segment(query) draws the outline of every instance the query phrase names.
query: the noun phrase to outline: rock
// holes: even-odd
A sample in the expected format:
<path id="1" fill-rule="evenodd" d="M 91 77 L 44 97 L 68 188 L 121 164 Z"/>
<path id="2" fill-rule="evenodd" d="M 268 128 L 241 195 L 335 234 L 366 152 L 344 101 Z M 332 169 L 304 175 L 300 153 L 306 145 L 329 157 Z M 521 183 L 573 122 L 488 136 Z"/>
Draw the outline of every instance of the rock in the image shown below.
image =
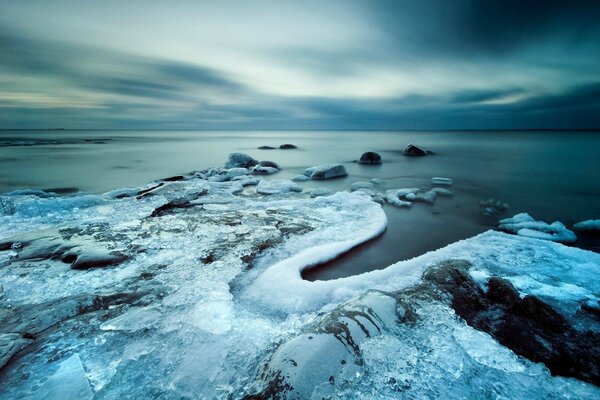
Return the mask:
<path id="1" fill-rule="evenodd" d="M 451 197 L 454 195 L 453 192 L 445 188 L 434 188 L 429 191 L 434 192 L 437 194 L 437 195 L 447 197 Z"/>
<path id="2" fill-rule="evenodd" d="M 589 232 L 600 233 L 600 220 L 585 220 L 587 221 L 582 221 L 577 223 L 573 225 L 573 229 L 577 231 L 584 232 Z"/>
<path id="3" fill-rule="evenodd" d="M 423 202 L 429 204 L 434 204 L 434 203 L 437 198 L 437 192 L 434 190 L 428 190 L 430 191 L 416 193 L 414 198 L 410 197 L 407 196 L 407 199 L 410 199 L 414 201 Z"/>
<path id="4" fill-rule="evenodd" d="M 598 317 L 600 317 L 600 300 L 596 299 L 588 299 L 581 304 L 581 309 L 589 313 L 595 314 Z"/>
<path id="5" fill-rule="evenodd" d="M 302 182 L 310 180 L 310 178 L 304 175 L 299 175 L 295 177 L 292 180 L 296 182 Z"/>
<path id="6" fill-rule="evenodd" d="M 254 166 L 258 164 L 258 161 L 246 154 L 242 153 L 232 153 L 228 156 L 228 160 L 225 164 L 225 168 L 229 169 L 232 168 L 249 168 Z"/>
<path id="7" fill-rule="evenodd" d="M 283 149 L 297 149 L 297 146 L 292 144 L 283 144 L 278 148 Z"/>
<path id="8" fill-rule="evenodd" d="M 319 197 L 324 196 L 328 196 L 334 193 L 333 192 L 333 191 L 329 189 L 325 188 L 317 188 L 313 190 L 310 193 L 311 198 Z"/>
<path id="9" fill-rule="evenodd" d="M 388 327 L 392 327 L 403 313 L 401 306 L 399 312 L 396 299 L 388 293 L 377 291 L 369 291 L 363 295 L 340 306 L 325 316 L 298 336 L 284 343 L 278 348 L 259 373 L 259 381 L 253 389 L 254 394 L 246 398 L 310 399 L 316 387 L 338 379 L 351 379 L 362 371 L 362 362 L 360 352 L 360 344 L 367 339 L 381 335 Z"/>
<path id="10" fill-rule="evenodd" d="M 258 165 L 254 167 L 253 167 L 251 171 L 253 175 L 271 175 L 279 172 L 279 169 L 275 168 Z"/>
<path id="11" fill-rule="evenodd" d="M 421 148 L 415 145 L 411 144 L 410 144 L 405 148 L 404 152 L 404 155 L 409 156 L 425 156 L 429 154 L 428 152 Z"/>
<path id="12" fill-rule="evenodd" d="M 84 269 L 109 266 L 118 264 L 128 259 L 127 255 L 113 248 L 116 244 L 97 240 L 91 236 L 82 234 L 69 239 L 64 237 L 59 231 L 50 229 L 43 231 L 20 234 L 0 242 L 0 249 L 13 248 L 17 253 L 16 257 L 19 261 L 32 260 L 42 260 L 47 259 L 60 260 L 65 263 L 70 264 L 73 269 Z"/>
<path id="13" fill-rule="evenodd" d="M 498 229 L 507 232 L 527 237 L 558 242 L 571 243 L 577 241 L 577 236 L 558 221 L 548 224 L 542 221 L 536 221 L 528 213 L 521 213 L 510 218 L 504 219 L 499 221 Z"/>
<path id="14" fill-rule="evenodd" d="M 270 146 L 266 146 L 266 145 L 264 146 L 259 146 L 258 149 L 263 150 L 272 150 L 277 148 Z"/>
<path id="15" fill-rule="evenodd" d="M 304 175 L 309 177 L 314 180 L 321 180 L 347 176 L 346 170 L 344 166 L 340 164 L 325 164 L 309 168 L 304 171 Z"/>
<path id="16" fill-rule="evenodd" d="M 259 178 L 246 175 L 241 175 L 243 176 L 237 176 L 231 179 L 232 182 L 239 182 L 243 187 L 247 186 L 256 185 L 262 180 Z"/>
<path id="17" fill-rule="evenodd" d="M 559 310 L 535 296 L 527 294 L 522 299 L 515 287 L 505 279 L 492 276 L 488 281 L 488 290 L 486 294 L 469 274 L 470 262 L 458 260 L 448 260 L 428 269 L 423 276 L 425 282 L 433 284 L 436 289 L 448 294 L 452 309 L 471 326 L 489 334 L 502 344 L 516 353 L 533 361 L 544 363 L 553 375 L 572 377 L 590 382 L 596 385 L 600 384 L 600 334 L 596 331 L 579 328 L 570 322 Z"/>
<path id="18" fill-rule="evenodd" d="M 483 214 L 489 216 L 493 216 L 501 214 L 509 208 L 508 204 L 492 198 L 480 201 L 480 206 L 483 210 Z"/>
<path id="19" fill-rule="evenodd" d="M 373 189 L 373 184 L 369 182 L 353 182 L 350 188 L 351 191 L 356 191 L 360 189 L 366 189 L 370 190 Z"/>
<path id="20" fill-rule="evenodd" d="M 363 153 L 357 163 L 364 164 L 377 165 L 382 164 L 382 160 L 380 155 L 378 153 L 374 152 L 367 152 Z"/>
<path id="21" fill-rule="evenodd" d="M 453 182 L 453 179 L 449 178 L 439 177 L 433 177 L 431 180 L 432 185 L 451 186 L 452 186 Z"/>
<path id="22" fill-rule="evenodd" d="M 184 180 L 184 176 L 180 175 L 175 175 L 177 176 L 173 176 L 162 179 L 165 182 L 172 182 Z"/>
<path id="23" fill-rule="evenodd" d="M 283 194 L 293 192 L 302 192 L 303 189 L 295 183 L 290 180 L 279 180 L 271 181 L 261 180 L 256 189 L 257 193 L 267 195 L 279 194 Z"/>
<path id="24" fill-rule="evenodd" d="M 32 339 L 25 339 L 21 334 L 15 333 L 0 333 L 0 370 L 8 363 L 13 356 L 28 345 L 29 345 Z"/>
<path id="25" fill-rule="evenodd" d="M 278 164 L 272 161 L 260 161 L 258 165 L 260 166 L 273 168 L 280 169 L 281 169 Z"/>
<path id="26" fill-rule="evenodd" d="M 380 186 L 385 185 L 385 181 L 382 179 L 376 178 L 374 178 L 369 181 L 375 185 L 379 185 Z"/>

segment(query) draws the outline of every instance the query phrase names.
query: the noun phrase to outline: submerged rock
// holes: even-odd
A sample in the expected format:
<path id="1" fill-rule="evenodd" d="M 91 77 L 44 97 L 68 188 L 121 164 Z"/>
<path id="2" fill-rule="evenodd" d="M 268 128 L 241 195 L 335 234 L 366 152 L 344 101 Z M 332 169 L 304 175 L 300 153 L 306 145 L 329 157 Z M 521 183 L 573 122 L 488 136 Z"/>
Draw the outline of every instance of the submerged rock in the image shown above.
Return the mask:
<path id="1" fill-rule="evenodd" d="M 314 180 L 319 180 L 330 179 L 338 177 L 343 177 L 348 175 L 344 166 L 340 164 L 325 164 L 309 168 L 304 171 L 304 175 Z"/>
<path id="2" fill-rule="evenodd" d="M 258 164 L 258 161 L 246 154 L 242 153 L 232 153 L 228 156 L 228 160 L 225 164 L 225 168 L 249 168 L 254 166 Z"/>
<path id="3" fill-rule="evenodd" d="M 271 150 L 276 149 L 276 148 L 272 146 L 262 145 L 264 146 L 259 146 L 258 149 L 263 150 Z"/>
<path id="4" fill-rule="evenodd" d="M 382 164 L 382 160 L 380 155 L 378 153 L 368 151 L 370 152 L 367 152 L 363 153 L 357 163 L 364 164 L 377 165 Z"/>
<path id="5" fill-rule="evenodd" d="M 374 187 L 373 183 L 369 182 L 355 182 L 351 184 L 350 190 L 352 191 L 356 191 L 362 189 L 366 189 L 370 190 Z"/>

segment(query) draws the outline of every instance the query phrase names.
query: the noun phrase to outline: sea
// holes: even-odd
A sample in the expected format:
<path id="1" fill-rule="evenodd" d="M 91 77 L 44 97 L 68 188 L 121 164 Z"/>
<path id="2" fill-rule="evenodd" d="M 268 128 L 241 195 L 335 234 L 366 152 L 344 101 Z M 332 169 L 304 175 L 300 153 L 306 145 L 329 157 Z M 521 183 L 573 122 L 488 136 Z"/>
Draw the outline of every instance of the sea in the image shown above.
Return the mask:
<path id="1" fill-rule="evenodd" d="M 309 280 L 328 280 L 384 268 L 398 261 L 409 259 L 494 228 L 499 220 L 523 212 L 546 222 L 561 221 L 568 227 L 579 220 L 600 219 L 600 131 L 254 131 L 17 130 L 0 130 L 0 194 L 23 189 L 41 189 L 67 196 L 80 192 L 102 193 L 119 188 L 140 186 L 156 179 L 222 165 L 230 152 L 244 152 L 259 160 L 274 161 L 281 166 L 282 172 L 264 179 L 290 179 L 302 173 L 305 168 L 326 163 L 340 163 L 346 167 L 349 176 L 332 180 L 300 182 L 304 188 L 328 188 L 334 191 L 349 190 L 352 183 L 376 178 L 382 180 L 381 190 L 430 186 L 432 177 L 453 178 L 452 197 L 441 197 L 432 205 L 415 203 L 410 209 L 383 205 L 389 221 L 386 233 L 330 262 L 305 271 L 303 277 Z M 381 155 L 383 164 L 375 166 L 355 163 L 365 151 L 375 151 Z M 423 157 L 406 157 L 402 151 L 410 144 L 415 144 L 434 153 Z M 509 207 L 499 214 L 485 215 L 485 204 L 505 204 Z M 599 251 L 598 237 L 576 242 L 576 246 Z M 298 149 L 284 150 L 277 148 L 282 144 L 294 144 Z M 259 146 L 273 146 L 273 150 L 259 150 Z"/>

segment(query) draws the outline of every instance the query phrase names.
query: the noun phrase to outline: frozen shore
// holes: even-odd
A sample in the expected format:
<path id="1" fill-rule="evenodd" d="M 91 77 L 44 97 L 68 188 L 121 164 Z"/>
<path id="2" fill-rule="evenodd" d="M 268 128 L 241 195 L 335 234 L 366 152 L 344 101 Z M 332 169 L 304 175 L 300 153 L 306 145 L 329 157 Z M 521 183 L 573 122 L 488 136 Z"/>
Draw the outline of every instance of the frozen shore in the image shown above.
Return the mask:
<path id="1" fill-rule="evenodd" d="M 600 255 L 543 240 L 491 231 L 410 260 L 401 261 L 385 269 L 337 280 L 309 282 L 301 279 L 300 271 L 328 260 L 384 232 L 388 221 L 381 207 L 365 189 L 312 198 L 298 191 L 292 181 L 271 182 L 256 192 L 257 179 L 233 164 L 231 169 L 216 168 L 135 188 L 118 190 L 100 195 L 83 194 L 61 197 L 29 190 L 9 195 L 12 213 L 0 217 L 0 362 L 0 398 L 63 398 L 76 392 L 78 398 L 310 398 L 497 397 L 520 398 L 599 398 L 598 372 L 589 367 L 600 355 L 598 308 Z M 551 354 L 541 359 L 506 341 L 497 330 L 485 329 L 485 314 L 500 311 L 539 334 L 538 319 L 554 321 L 567 344 L 578 335 L 588 335 L 588 361 L 566 372 L 553 369 Z M 469 282 L 472 297 L 480 298 L 472 314 L 456 305 L 457 291 L 430 274 L 449 260 L 459 260 L 461 282 Z M 502 279 L 513 303 L 490 298 L 491 278 Z"/>

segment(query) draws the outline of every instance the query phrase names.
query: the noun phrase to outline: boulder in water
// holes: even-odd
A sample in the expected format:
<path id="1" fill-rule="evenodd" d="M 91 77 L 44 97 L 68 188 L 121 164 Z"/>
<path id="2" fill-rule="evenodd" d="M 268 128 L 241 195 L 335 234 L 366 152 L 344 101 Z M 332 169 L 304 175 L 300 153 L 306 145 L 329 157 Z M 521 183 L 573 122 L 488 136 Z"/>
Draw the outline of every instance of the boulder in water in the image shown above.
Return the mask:
<path id="1" fill-rule="evenodd" d="M 309 177 L 314 180 L 321 180 L 347 176 L 348 175 L 344 166 L 340 164 L 325 164 L 309 168 L 304 171 L 304 175 Z"/>
<path id="2" fill-rule="evenodd" d="M 225 164 L 225 168 L 229 169 L 230 168 L 249 168 L 254 166 L 258 164 L 258 161 L 246 154 L 242 153 L 230 153 L 228 159 L 228 160 Z"/>
<path id="3" fill-rule="evenodd" d="M 404 153 L 404 155 L 409 156 L 425 156 L 431 153 L 415 145 L 411 144 L 410 144 L 405 148 Z"/>
<path id="4" fill-rule="evenodd" d="M 369 151 L 370 152 L 367 152 L 363 153 L 358 161 L 358 163 L 362 164 L 377 165 L 382 164 L 382 160 L 380 155 L 378 153 Z"/>

